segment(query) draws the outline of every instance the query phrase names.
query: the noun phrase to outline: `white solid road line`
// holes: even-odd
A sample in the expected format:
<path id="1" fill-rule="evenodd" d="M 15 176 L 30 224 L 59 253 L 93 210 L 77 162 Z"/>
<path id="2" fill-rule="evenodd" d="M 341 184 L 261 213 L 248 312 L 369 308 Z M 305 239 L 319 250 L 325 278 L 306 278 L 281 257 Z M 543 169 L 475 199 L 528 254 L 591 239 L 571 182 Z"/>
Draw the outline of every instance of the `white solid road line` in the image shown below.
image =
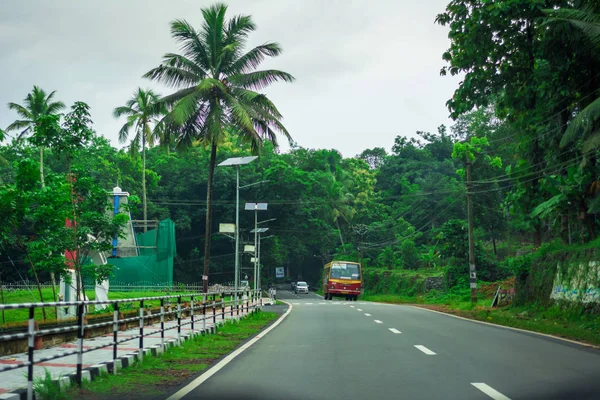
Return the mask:
<path id="1" fill-rule="evenodd" d="M 184 397 L 207 380 L 224 367 L 236 357 L 254 344 L 281 323 L 289 314 L 294 307 L 290 304 L 288 310 L 274 323 L 245 344 L 227 356 L 211 368 L 174 394 L 167 398 L 167 400 L 178 400 Z"/>
<path id="2" fill-rule="evenodd" d="M 370 318 L 371 314 L 367 313 L 365 313 L 365 316 L 369 316 Z"/>
<path id="3" fill-rule="evenodd" d="M 439 314 L 472 322 L 474 323 L 483 324 L 499 328 L 528 333 L 540 336 L 544 336 L 550 338 L 575 344 L 586 347 L 596 348 L 600 348 L 600 346 L 590 344 L 573 340 L 567 339 L 552 335 L 537 332 L 513 327 L 496 324 L 463 317 L 456 315 L 451 314 L 429 309 L 417 306 L 407 305 L 405 307 L 411 307 L 420 310 Z M 398 306 L 393 304 L 385 304 L 379 303 L 383 305 Z"/>
<path id="4" fill-rule="evenodd" d="M 310 302 L 308 302 L 304 304 L 308 305 L 312 305 L 314 303 Z"/>
<path id="5" fill-rule="evenodd" d="M 361 312 L 363 310 L 361 309 L 357 309 L 357 311 Z"/>
<path id="6" fill-rule="evenodd" d="M 382 324 L 382 321 L 378 320 L 374 320 L 375 323 Z"/>
<path id="7" fill-rule="evenodd" d="M 401 332 L 394 328 L 389 328 L 389 330 L 395 334 L 401 334 Z"/>
<path id="8" fill-rule="evenodd" d="M 321 302 L 317 304 L 322 305 L 326 304 L 328 303 L 322 302 Z"/>
<path id="9" fill-rule="evenodd" d="M 471 383 L 472 385 L 487 395 L 491 398 L 495 400 L 510 400 L 510 398 L 497 391 L 491 387 L 484 383 Z"/>
<path id="10" fill-rule="evenodd" d="M 428 355 L 435 355 L 437 354 L 426 347 L 422 345 L 416 345 L 413 347 L 415 347 L 424 353 Z"/>

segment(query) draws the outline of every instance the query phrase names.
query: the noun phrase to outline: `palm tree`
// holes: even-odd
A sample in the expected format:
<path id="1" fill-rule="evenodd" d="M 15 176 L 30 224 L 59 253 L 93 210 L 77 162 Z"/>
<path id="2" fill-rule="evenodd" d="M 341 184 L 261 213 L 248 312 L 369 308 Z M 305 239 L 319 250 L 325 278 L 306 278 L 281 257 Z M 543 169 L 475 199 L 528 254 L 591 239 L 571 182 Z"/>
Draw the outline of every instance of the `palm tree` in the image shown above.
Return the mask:
<path id="1" fill-rule="evenodd" d="M 570 24 L 579 29 L 589 39 L 589 47 L 588 51 L 595 54 L 600 58 L 600 9 L 595 2 L 584 2 L 577 8 L 565 8 L 545 10 L 546 15 L 549 15 L 548 22 L 565 22 Z M 588 153 L 596 148 L 600 147 L 600 96 L 582 109 L 571 122 L 567 128 L 560 143 L 561 147 L 565 147 L 580 138 L 584 139 L 582 147 L 583 153 Z"/>
<path id="2" fill-rule="evenodd" d="M 226 22 L 225 15 L 228 8 L 220 3 L 202 10 L 204 22 L 200 30 L 195 30 L 186 20 L 176 20 L 171 23 L 171 35 L 180 45 L 181 54 L 168 53 L 164 55 L 162 64 L 143 76 L 169 85 L 177 90 L 161 100 L 166 104 L 172 106 L 172 110 L 166 118 L 169 124 L 178 127 L 176 141 L 178 147 L 186 147 L 197 141 L 210 147 L 210 157 L 207 186 L 207 202 L 204 251 L 204 277 L 208 276 L 210 252 L 212 215 L 211 211 L 213 179 L 218 146 L 227 134 L 240 135 L 256 154 L 262 146 L 263 139 L 271 140 L 277 147 L 276 132 L 291 140 L 289 133 L 281 122 L 282 116 L 273 103 L 263 94 L 256 92 L 279 80 L 291 82 L 295 79 L 290 74 L 277 70 L 255 70 L 265 58 L 278 56 L 282 51 L 278 43 L 266 43 L 245 52 L 247 36 L 257 28 L 249 16 L 235 16 Z M 208 280 L 204 278 L 204 291 L 208 289 Z"/>
<path id="3" fill-rule="evenodd" d="M 5 132 L 16 131 L 20 131 L 16 139 L 21 140 L 25 135 L 30 134 L 35 135 L 36 128 L 39 124 L 41 119 L 46 116 L 55 115 L 65 107 L 64 103 L 60 101 L 52 102 L 56 90 L 47 95 L 45 91 L 37 86 L 34 86 L 32 92 L 28 94 L 24 100 L 24 105 L 20 105 L 15 103 L 8 103 L 9 109 L 16 111 L 22 119 L 15 121 L 6 128 Z M 44 186 L 43 163 L 44 147 L 40 145 L 40 179 L 42 186 Z"/>
<path id="4" fill-rule="evenodd" d="M 127 121 L 122 127 L 119 132 L 119 138 L 120 142 L 125 142 L 129 136 L 130 130 L 134 130 L 135 134 L 130 144 L 130 151 L 132 155 L 136 155 L 141 145 L 143 162 L 142 175 L 142 193 L 144 228 L 144 232 L 147 232 L 147 204 L 146 181 L 146 145 L 153 146 L 155 141 L 160 138 L 160 127 L 157 127 L 160 118 L 165 112 L 165 108 L 163 104 L 159 103 L 160 96 L 150 89 L 146 89 L 138 88 L 134 93 L 132 98 L 126 102 L 126 105 L 115 108 L 113 112 L 114 117 L 118 118 L 122 116 L 127 116 Z"/>

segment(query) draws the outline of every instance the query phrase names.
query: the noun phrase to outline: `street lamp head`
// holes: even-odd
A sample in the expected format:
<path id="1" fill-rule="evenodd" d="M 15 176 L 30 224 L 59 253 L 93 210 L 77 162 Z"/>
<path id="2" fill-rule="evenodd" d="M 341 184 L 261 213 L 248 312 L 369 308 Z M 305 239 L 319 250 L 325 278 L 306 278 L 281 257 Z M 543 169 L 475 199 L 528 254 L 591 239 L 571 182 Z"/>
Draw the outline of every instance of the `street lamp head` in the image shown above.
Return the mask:
<path id="1" fill-rule="evenodd" d="M 229 158 L 217 165 L 219 166 L 231 166 L 244 165 L 249 163 L 259 157 L 256 156 L 249 156 L 245 157 L 239 157 Z"/>
<path id="2" fill-rule="evenodd" d="M 245 206 L 245 210 L 252 211 L 266 211 L 267 209 L 268 203 L 246 203 Z"/>

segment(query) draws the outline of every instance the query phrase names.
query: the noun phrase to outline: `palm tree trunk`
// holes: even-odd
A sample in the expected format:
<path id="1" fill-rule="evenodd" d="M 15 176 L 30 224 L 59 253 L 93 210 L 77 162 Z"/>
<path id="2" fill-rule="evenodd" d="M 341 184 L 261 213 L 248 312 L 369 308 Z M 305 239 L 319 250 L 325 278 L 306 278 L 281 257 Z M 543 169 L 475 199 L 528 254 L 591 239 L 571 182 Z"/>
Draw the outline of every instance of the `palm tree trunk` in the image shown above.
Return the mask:
<path id="1" fill-rule="evenodd" d="M 143 207 L 144 231 L 145 234 L 147 231 L 147 205 L 146 182 L 146 152 L 145 145 L 146 141 L 145 136 L 145 131 L 142 136 L 142 150 L 143 162 L 142 181 L 142 185 Z"/>
<path id="2" fill-rule="evenodd" d="M 45 186 L 44 175 L 44 149 L 41 145 L 39 149 L 40 155 L 40 168 L 39 166 L 40 174 L 40 178 L 41 186 L 43 187 Z"/>
<path id="3" fill-rule="evenodd" d="M 211 240 L 212 214 L 212 195 L 214 171 L 216 162 L 217 144 L 213 142 L 211 149 L 207 186 L 207 204 L 206 215 L 205 236 L 204 259 L 203 282 L 203 289 L 206 294 L 208 291 L 208 279 L 210 258 Z"/>
<path id="4" fill-rule="evenodd" d="M 342 246 L 344 246 L 344 242 L 341 230 L 339 224 L 338 219 L 335 220 L 338 231 L 339 236 Z"/>

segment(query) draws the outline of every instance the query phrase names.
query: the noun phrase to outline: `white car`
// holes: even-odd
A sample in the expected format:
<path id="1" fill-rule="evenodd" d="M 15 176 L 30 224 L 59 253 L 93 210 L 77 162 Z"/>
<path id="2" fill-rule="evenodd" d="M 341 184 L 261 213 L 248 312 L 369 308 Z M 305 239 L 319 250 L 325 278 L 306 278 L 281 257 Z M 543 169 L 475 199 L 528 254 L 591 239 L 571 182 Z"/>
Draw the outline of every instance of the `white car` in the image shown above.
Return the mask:
<path id="1" fill-rule="evenodd" d="M 306 282 L 304 282 L 298 281 L 295 287 L 295 292 L 296 294 L 300 293 L 304 293 L 308 294 L 308 286 Z"/>

